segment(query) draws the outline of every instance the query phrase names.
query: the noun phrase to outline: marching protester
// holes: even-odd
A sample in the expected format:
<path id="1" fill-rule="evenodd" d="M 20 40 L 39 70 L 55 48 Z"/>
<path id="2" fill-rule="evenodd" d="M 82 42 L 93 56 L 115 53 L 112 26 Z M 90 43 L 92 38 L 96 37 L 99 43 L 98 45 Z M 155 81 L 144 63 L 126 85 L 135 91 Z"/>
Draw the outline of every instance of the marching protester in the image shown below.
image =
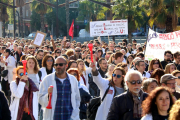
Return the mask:
<path id="1" fill-rule="evenodd" d="M 42 61 L 42 68 L 40 70 L 42 74 L 41 79 L 42 81 L 44 78 L 44 77 L 54 72 L 55 72 L 54 65 L 54 59 L 52 55 L 48 55 L 44 56 L 44 57 Z"/>
<path id="2" fill-rule="evenodd" d="M 144 60 L 138 60 L 137 62 L 136 60 L 135 66 L 136 70 L 140 72 L 141 73 L 143 77 L 148 78 L 150 78 L 150 73 L 146 72 L 145 69 L 146 68 Z"/>
<path id="3" fill-rule="evenodd" d="M 167 120 L 169 116 L 169 111 L 172 106 L 174 102 L 173 98 L 171 91 L 167 88 L 163 87 L 159 87 L 154 90 L 153 90 L 142 104 L 142 109 L 144 117 L 140 120 Z"/>
<path id="4" fill-rule="evenodd" d="M 37 52 L 36 57 L 38 64 L 41 69 L 42 66 L 42 62 L 44 55 L 44 51 L 41 49 L 40 48 Z"/>
<path id="5" fill-rule="evenodd" d="M 175 70 L 177 69 L 174 63 L 168 63 L 166 66 L 164 72 L 165 70 L 165 74 L 170 74 Z"/>
<path id="6" fill-rule="evenodd" d="M 10 106 L 11 115 L 12 119 L 10 120 L 38 120 L 38 96 L 37 91 L 39 91 L 37 87 L 33 81 L 27 76 L 27 72 L 24 76 L 24 68 L 23 66 L 19 66 L 16 70 L 16 76 L 17 76 L 15 80 L 11 82 L 10 87 L 12 94 L 11 99 L 12 97 L 12 100 Z"/>
<path id="7" fill-rule="evenodd" d="M 161 61 L 161 64 L 163 68 L 164 70 L 167 64 L 173 62 L 171 61 L 172 53 L 172 52 L 168 50 L 164 52 L 164 61 Z"/>
<path id="8" fill-rule="evenodd" d="M 148 95 L 141 90 L 142 80 L 142 75 L 140 72 L 136 71 L 130 71 L 128 72 L 127 72 L 124 79 L 126 84 L 128 88 L 127 92 L 126 92 L 115 97 L 112 102 L 111 107 L 110 107 L 108 115 L 107 120 L 113 120 L 117 119 L 128 120 L 140 120 L 142 115 L 141 105 L 143 101 L 144 101 L 147 96 Z"/>
<path id="9" fill-rule="evenodd" d="M 180 92 L 180 71 L 178 70 L 176 70 L 171 73 L 171 74 L 176 77 L 178 78 L 174 80 L 176 80 L 175 90 L 178 92 Z"/>
<path id="10" fill-rule="evenodd" d="M 178 120 L 180 117 L 180 111 L 179 113 L 180 109 L 180 100 L 177 100 L 172 107 L 169 113 L 169 119 L 167 120 Z"/>
<path id="11" fill-rule="evenodd" d="M 1 74 L 2 78 L 1 87 L 2 85 L 2 91 L 5 93 L 6 97 L 10 98 L 9 97 L 9 92 L 8 94 L 9 89 L 9 85 L 13 79 L 13 69 L 16 68 L 16 64 L 15 59 L 12 54 L 10 50 L 11 49 L 5 49 L 3 55 L 5 56 L 1 56 L 1 62 L 0 60 L 1 64 L 1 67 L 4 67 L 4 69 Z"/>
<path id="12" fill-rule="evenodd" d="M 148 71 L 151 75 L 152 73 L 155 69 L 161 68 L 159 69 L 163 69 L 161 64 L 159 60 L 160 59 L 154 58 L 156 59 L 152 59 L 149 65 Z"/>
<path id="13" fill-rule="evenodd" d="M 55 66 L 55 72 L 51 74 L 44 78 L 40 85 L 39 91 L 39 95 L 38 100 L 44 109 L 43 110 L 43 120 L 51 120 L 55 119 L 70 120 L 79 120 L 79 111 L 80 101 L 81 101 L 79 92 L 78 83 L 77 79 L 74 76 L 67 73 L 66 74 L 67 62 L 65 58 L 60 56 L 61 57 L 56 58 L 54 66 Z M 52 109 L 50 110 L 45 107 L 48 105 L 48 98 L 51 93 L 52 95 L 52 99 L 51 103 L 52 105 Z M 49 87 L 52 85 L 54 87 Z"/>
<path id="14" fill-rule="evenodd" d="M 158 83 L 156 79 L 151 78 L 147 78 L 149 79 L 144 80 L 142 86 L 142 90 L 147 93 L 150 94 L 152 90 L 154 90 L 157 86 L 158 88 Z"/>
<path id="15" fill-rule="evenodd" d="M 98 109 L 97 112 L 95 119 L 96 120 L 103 119 L 101 120 L 106 120 L 106 118 L 108 114 L 109 109 L 112 101 L 113 97 L 119 95 L 125 91 L 124 86 L 125 86 L 124 84 L 124 80 L 125 72 L 123 68 L 120 68 L 118 67 L 113 70 L 113 73 L 111 78 L 110 81 L 107 79 L 103 79 L 100 74 L 96 68 L 95 63 L 93 63 L 91 64 L 93 76 L 93 81 L 96 83 L 100 90 L 100 94 L 101 98 L 106 95 L 106 96 L 101 104 Z M 108 90 L 108 91 L 106 94 L 105 91 Z"/>

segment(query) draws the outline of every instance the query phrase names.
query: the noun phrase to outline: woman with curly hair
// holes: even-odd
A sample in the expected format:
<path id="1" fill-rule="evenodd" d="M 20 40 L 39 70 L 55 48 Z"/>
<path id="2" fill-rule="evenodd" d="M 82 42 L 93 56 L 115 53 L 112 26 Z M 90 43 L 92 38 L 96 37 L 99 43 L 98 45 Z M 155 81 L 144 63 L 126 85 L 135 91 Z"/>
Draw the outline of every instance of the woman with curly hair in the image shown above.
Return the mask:
<path id="1" fill-rule="evenodd" d="M 144 117 L 140 120 L 167 120 L 169 116 L 169 111 L 174 102 L 174 98 L 171 91 L 168 88 L 164 87 L 159 87 L 153 90 L 142 104 L 142 109 Z"/>
<path id="2" fill-rule="evenodd" d="M 177 100 L 173 106 L 172 107 L 170 111 L 169 119 L 167 120 L 179 120 L 180 118 L 180 100 Z"/>

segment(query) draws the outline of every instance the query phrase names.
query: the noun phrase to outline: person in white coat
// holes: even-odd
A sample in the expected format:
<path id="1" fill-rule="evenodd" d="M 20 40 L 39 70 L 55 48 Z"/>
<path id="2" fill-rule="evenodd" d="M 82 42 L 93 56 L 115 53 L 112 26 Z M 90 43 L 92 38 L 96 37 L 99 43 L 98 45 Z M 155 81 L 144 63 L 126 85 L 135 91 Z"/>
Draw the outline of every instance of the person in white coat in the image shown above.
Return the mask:
<path id="1" fill-rule="evenodd" d="M 100 74 L 97 70 L 94 63 L 93 64 L 92 62 L 90 66 L 92 67 L 93 81 L 96 83 L 100 90 L 100 97 L 102 98 L 104 96 L 105 92 L 109 86 L 110 84 L 110 87 L 106 96 L 103 101 L 99 107 L 97 111 L 95 120 L 106 120 L 107 118 L 107 117 L 109 110 L 111 104 L 114 97 L 114 96 L 119 95 L 125 91 L 124 86 L 124 78 L 125 74 L 126 74 L 124 69 L 120 67 L 116 67 L 113 71 L 112 76 L 110 79 L 110 81 L 107 79 L 102 78 Z"/>
<path id="2" fill-rule="evenodd" d="M 54 66 L 54 59 L 52 55 L 47 54 L 46 57 L 45 55 L 42 61 L 42 68 L 40 70 L 42 74 L 41 79 L 42 81 L 45 77 L 46 76 L 54 72 L 55 72 L 55 70 L 53 66 Z"/>
<path id="3" fill-rule="evenodd" d="M 142 108 L 143 118 L 142 116 L 141 120 L 168 120 L 169 115 L 169 111 L 171 107 L 174 103 L 176 100 L 176 99 L 172 94 L 172 93 L 168 88 L 164 87 L 157 87 L 157 88 L 153 90 L 143 102 L 142 104 Z"/>
<path id="4" fill-rule="evenodd" d="M 43 114 L 43 120 L 56 120 L 54 119 L 63 120 L 79 120 L 79 111 L 80 101 L 81 101 L 79 92 L 78 83 L 77 79 L 73 76 L 67 73 L 66 74 L 67 63 L 66 59 L 62 56 L 59 57 L 55 59 L 55 68 L 56 72 L 53 73 L 48 75 L 44 78 L 40 84 L 40 89 L 38 99 L 39 102 L 44 109 Z M 48 104 L 49 96 L 51 93 L 52 95 L 52 99 L 51 101 L 52 109 L 48 109 L 46 108 Z M 49 86 L 51 86 L 52 84 L 53 88 Z"/>
<path id="5" fill-rule="evenodd" d="M 11 53 L 10 49 L 5 49 L 3 55 L 4 55 L 4 59 L 2 56 L 1 61 L 1 65 L 4 66 L 4 70 L 7 70 L 8 72 L 7 76 L 3 78 L 2 79 L 1 86 L 2 84 L 2 89 L 4 92 L 7 97 L 8 95 L 8 91 L 9 87 L 6 87 L 10 85 L 8 85 L 13 79 L 13 71 L 15 67 L 16 69 L 16 64 L 15 59 L 12 55 L 11 57 Z"/>
<path id="6" fill-rule="evenodd" d="M 12 93 L 11 98 L 12 101 L 11 102 L 10 106 L 11 116 L 11 120 L 38 120 L 38 97 L 37 95 L 38 89 L 33 81 L 26 75 L 24 75 L 24 71 L 23 66 L 19 66 L 16 71 L 17 76 L 15 80 L 10 83 L 10 88 Z"/>
<path id="7" fill-rule="evenodd" d="M 90 67 L 86 68 L 85 65 L 84 61 L 82 59 L 78 59 L 77 62 L 78 70 L 80 74 L 80 83 L 83 84 L 89 89 L 88 75 L 89 74 L 91 73 L 91 68 Z"/>

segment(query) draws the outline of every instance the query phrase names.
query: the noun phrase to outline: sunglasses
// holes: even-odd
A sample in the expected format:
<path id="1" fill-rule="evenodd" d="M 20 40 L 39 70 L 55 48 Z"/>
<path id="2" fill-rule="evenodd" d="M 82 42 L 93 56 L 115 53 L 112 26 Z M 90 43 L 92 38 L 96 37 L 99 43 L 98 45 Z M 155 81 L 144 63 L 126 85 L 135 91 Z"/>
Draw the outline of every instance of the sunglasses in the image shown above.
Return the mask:
<path id="1" fill-rule="evenodd" d="M 47 62 L 53 62 L 53 60 L 47 60 Z"/>
<path id="2" fill-rule="evenodd" d="M 66 63 L 57 63 L 53 64 L 57 67 L 58 65 L 61 66 L 66 65 Z"/>
<path id="3" fill-rule="evenodd" d="M 114 77 L 118 76 L 116 77 L 119 78 L 122 76 L 120 75 L 112 74 L 113 78 Z"/>
<path id="4" fill-rule="evenodd" d="M 75 73 L 71 75 L 77 76 L 77 74 Z"/>
<path id="5" fill-rule="evenodd" d="M 159 64 L 159 62 L 155 62 L 157 63 L 152 63 L 155 64 Z"/>
<path id="6" fill-rule="evenodd" d="M 91 57 L 88 58 L 91 59 Z"/>
<path id="7" fill-rule="evenodd" d="M 55 52 L 59 54 L 60 53 L 62 52 Z"/>
<path id="8" fill-rule="evenodd" d="M 141 84 L 142 82 L 142 80 L 136 80 L 138 81 L 133 80 L 131 81 L 127 81 L 133 85 L 135 85 L 137 82 L 137 84 Z"/>
<path id="9" fill-rule="evenodd" d="M 178 79 L 180 79 L 180 76 L 178 76 Z"/>
<path id="10" fill-rule="evenodd" d="M 23 73 L 18 74 L 21 76 L 22 76 L 25 74 Z M 26 74 L 27 76 L 27 71 Z"/>
<path id="11" fill-rule="evenodd" d="M 81 52 L 79 51 L 74 51 L 77 52 Z"/>

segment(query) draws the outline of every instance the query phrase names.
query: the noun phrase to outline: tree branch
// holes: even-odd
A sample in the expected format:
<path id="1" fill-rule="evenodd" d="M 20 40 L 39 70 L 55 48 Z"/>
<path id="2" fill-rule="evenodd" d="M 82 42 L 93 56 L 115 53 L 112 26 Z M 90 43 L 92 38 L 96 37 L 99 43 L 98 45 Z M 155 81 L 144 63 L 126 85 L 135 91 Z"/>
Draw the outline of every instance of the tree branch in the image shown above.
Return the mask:
<path id="1" fill-rule="evenodd" d="M 58 7 L 63 7 L 67 4 L 65 3 L 61 4 L 59 4 Z M 75 1 L 70 1 L 69 4 L 79 1 L 80 0 L 73 0 Z"/>

